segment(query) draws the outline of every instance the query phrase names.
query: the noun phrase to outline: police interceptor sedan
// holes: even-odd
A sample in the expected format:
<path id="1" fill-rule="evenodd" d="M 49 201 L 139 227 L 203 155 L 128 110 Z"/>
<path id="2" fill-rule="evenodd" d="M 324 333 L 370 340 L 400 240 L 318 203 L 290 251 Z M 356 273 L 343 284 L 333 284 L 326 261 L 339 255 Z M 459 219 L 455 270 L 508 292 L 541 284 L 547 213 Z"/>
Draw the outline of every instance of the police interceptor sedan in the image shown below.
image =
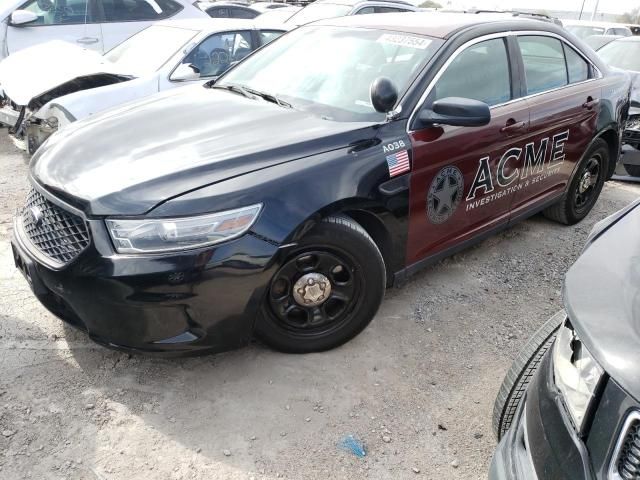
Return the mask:
<path id="1" fill-rule="evenodd" d="M 614 73 L 574 36 L 549 23 L 503 16 L 417 13 L 354 16 L 322 21 L 294 30 L 238 63 L 214 82 L 163 93 L 72 124 L 51 136 L 36 153 L 30 165 L 31 189 L 24 208 L 15 219 L 14 257 L 41 302 L 57 316 L 86 330 L 93 339 L 109 346 L 139 351 L 189 352 L 225 350 L 246 344 L 255 334 L 273 347 L 290 353 L 331 349 L 351 339 L 366 327 L 378 309 L 387 286 L 398 284 L 415 271 L 538 212 L 568 225 L 586 217 L 615 166 L 631 86 L 625 73 Z"/>

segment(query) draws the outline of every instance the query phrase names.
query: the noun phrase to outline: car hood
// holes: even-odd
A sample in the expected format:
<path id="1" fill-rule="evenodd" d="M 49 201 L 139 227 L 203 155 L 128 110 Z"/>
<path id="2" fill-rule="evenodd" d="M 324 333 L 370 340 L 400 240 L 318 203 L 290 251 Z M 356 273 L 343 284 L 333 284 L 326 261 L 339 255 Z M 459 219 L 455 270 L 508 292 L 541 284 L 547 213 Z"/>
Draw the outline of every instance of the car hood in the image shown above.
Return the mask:
<path id="1" fill-rule="evenodd" d="M 31 174 L 36 182 L 74 203 L 90 215 L 141 215 L 168 199 L 220 181 L 281 163 L 344 147 L 355 142 L 375 136 L 374 124 L 330 121 L 310 114 L 276 105 L 260 99 L 251 99 L 225 90 L 211 89 L 196 85 L 157 94 L 69 125 L 53 135 L 38 150 L 31 161 Z"/>
<path id="2" fill-rule="evenodd" d="M 640 209 L 637 205 L 610 227 L 588 246 L 566 275 L 564 297 L 567 313 L 579 337 L 597 361 L 613 379 L 637 399 L 640 399 L 640 307 L 640 243 L 638 233 L 640 229 Z"/>
<path id="3" fill-rule="evenodd" d="M 0 87 L 6 96 L 20 106 L 28 105 L 32 108 L 36 108 L 43 102 L 37 102 L 38 98 L 43 96 L 60 86 L 67 85 L 66 94 L 83 88 L 80 84 L 77 89 L 68 84 L 74 80 L 87 79 L 97 75 L 110 75 L 116 78 L 131 77 L 130 73 L 124 72 L 115 64 L 106 60 L 103 56 L 94 51 L 85 49 L 64 41 L 54 40 L 18 51 L 0 62 Z"/>

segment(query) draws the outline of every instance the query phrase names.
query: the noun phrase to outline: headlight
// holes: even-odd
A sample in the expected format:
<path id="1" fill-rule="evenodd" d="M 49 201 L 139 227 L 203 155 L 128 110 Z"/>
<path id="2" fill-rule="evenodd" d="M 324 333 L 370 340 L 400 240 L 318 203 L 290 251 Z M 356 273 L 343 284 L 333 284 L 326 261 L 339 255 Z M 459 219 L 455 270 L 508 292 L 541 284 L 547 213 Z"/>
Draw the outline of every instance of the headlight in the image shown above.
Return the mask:
<path id="1" fill-rule="evenodd" d="M 583 421 L 604 372 L 578 338 L 570 325 L 564 324 L 560 329 L 553 348 L 553 361 L 555 382 L 556 386 L 563 396 L 564 402 L 578 431 L 582 429 Z"/>
<path id="2" fill-rule="evenodd" d="M 169 219 L 145 219 L 139 220 L 119 219 L 107 219 L 106 224 L 117 251 L 121 253 L 155 253 L 173 251 L 208 246 L 240 236 L 251 227 L 262 208 L 262 203 L 243 208 L 200 216 Z"/>

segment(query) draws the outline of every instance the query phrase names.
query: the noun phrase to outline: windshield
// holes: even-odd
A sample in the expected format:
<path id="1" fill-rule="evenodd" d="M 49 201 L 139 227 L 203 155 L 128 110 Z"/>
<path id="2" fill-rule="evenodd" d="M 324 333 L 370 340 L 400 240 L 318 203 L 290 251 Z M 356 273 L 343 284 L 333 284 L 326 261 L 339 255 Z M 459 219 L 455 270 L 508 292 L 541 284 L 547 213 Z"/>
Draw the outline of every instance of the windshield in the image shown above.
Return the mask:
<path id="1" fill-rule="evenodd" d="M 584 39 L 590 36 L 597 35 L 604 35 L 605 29 L 601 27 L 572 25 L 568 25 L 564 27 L 570 32 L 577 36 L 579 38 Z"/>
<path id="2" fill-rule="evenodd" d="M 343 16 L 347 15 L 352 10 L 352 6 L 348 5 L 344 5 L 327 3 L 314 3 L 302 9 L 286 21 L 286 23 L 293 23 L 297 25 L 303 25 L 317 20 Z"/>
<path id="3" fill-rule="evenodd" d="M 106 59 L 117 64 L 127 71 L 139 75 L 151 73 L 157 70 L 198 33 L 197 31 L 166 26 L 151 26 L 135 35 L 105 54 Z"/>
<path id="4" fill-rule="evenodd" d="M 441 40 L 395 32 L 367 29 L 309 26 L 297 29 L 285 35 L 257 52 L 224 75 L 216 85 L 233 85 L 270 94 L 300 110 L 309 111 L 331 120 L 346 121 L 378 121 L 385 118 L 384 114 L 375 111 L 371 103 L 369 91 L 372 83 L 377 77 L 387 77 L 393 80 L 401 97 L 418 73 L 442 44 Z"/>
<path id="5" fill-rule="evenodd" d="M 598 54 L 607 65 L 622 69 L 640 72 L 640 42 L 634 41 L 614 41 L 603 47 L 598 51 Z"/>

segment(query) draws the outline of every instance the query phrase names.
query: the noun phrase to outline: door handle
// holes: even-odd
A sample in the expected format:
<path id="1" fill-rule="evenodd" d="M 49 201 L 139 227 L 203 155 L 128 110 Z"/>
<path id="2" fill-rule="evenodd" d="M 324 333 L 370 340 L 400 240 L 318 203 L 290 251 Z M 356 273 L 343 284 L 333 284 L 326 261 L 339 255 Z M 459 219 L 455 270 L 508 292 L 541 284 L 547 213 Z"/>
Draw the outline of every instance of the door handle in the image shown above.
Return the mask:
<path id="1" fill-rule="evenodd" d="M 515 133 L 523 131 L 526 127 L 526 122 L 515 122 L 517 121 L 510 119 L 505 126 L 500 129 L 501 134 L 502 133 Z"/>
<path id="2" fill-rule="evenodd" d="M 76 40 L 76 43 L 85 44 L 93 44 L 98 42 L 99 40 L 98 38 L 94 37 L 83 37 Z"/>
<path id="3" fill-rule="evenodd" d="M 595 99 L 590 96 L 589 96 L 586 102 L 582 104 L 582 108 L 589 110 L 590 110 L 599 103 L 599 99 Z"/>

